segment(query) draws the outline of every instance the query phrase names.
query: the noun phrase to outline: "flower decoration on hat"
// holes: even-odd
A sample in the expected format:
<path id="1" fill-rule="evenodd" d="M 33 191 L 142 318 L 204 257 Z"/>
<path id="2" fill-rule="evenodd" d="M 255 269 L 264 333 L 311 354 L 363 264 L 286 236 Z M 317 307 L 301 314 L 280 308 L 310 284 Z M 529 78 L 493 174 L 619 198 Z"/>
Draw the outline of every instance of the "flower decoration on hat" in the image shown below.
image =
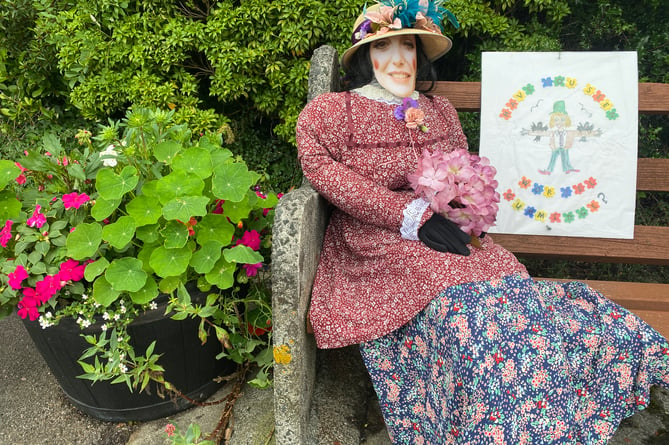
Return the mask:
<path id="1" fill-rule="evenodd" d="M 439 34 L 443 33 L 442 23 L 445 15 L 451 24 L 457 29 L 460 25 L 452 13 L 442 6 L 445 1 L 439 0 L 435 1 L 423 0 L 380 0 L 378 9 L 369 11 L 366 7 L 363 13 L 364 19 L 353 33 L 352 40 L 353 44 L 373 35 L 380 35 L 392 30 L 397 30 L 407 28 L 419 29 Z"/>

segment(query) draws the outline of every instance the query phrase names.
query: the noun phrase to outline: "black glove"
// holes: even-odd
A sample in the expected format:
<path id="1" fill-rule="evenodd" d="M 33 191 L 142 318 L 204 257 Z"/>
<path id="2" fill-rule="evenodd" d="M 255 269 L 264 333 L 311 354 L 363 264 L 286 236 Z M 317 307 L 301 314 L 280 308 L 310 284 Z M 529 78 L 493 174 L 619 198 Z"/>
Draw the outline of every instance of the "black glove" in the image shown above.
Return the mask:
<path id="1" fill-rule="evenodd" d="M 418 237 L 424 244 L 433 249 L 442 252 L 448 252 L 466 256 L 470 254 L 467 244 L 471 241 L 471 236 L 462 231 L 457 225 L 440 214 L 435 213 L 418 229 Z"/>

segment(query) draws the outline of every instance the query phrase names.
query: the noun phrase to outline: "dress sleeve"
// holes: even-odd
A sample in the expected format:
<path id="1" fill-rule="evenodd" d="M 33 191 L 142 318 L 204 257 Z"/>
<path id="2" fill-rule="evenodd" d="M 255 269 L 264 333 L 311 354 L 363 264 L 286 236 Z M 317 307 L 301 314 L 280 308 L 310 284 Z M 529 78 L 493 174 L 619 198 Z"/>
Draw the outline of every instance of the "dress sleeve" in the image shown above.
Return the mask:
<path id="1" fill-rule="evenodd" d="M 400 229 L 404 216 L 403 212 L 407 205 L 416 198 L 414 192 L 406 190 L 392 190 L 351 169 L 340 161 L 342 149 L 346 146 L 347 139 L 350 132 L 347 127 L 348 119 L 346 112 L 345 93 L 330 93 L 315 98 L 301 111 L 296 128 L 296 137 L 299 159 L 305 176 L 319 193 L 338 208 L 363 222 L 396 230 Z"/>

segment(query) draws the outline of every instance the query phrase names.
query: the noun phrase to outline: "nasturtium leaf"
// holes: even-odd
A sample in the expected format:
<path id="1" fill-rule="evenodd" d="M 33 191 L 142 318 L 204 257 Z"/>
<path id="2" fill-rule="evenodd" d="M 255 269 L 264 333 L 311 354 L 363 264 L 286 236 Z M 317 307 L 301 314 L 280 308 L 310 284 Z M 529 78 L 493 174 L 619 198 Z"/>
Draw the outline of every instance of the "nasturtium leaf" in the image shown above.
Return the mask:
<path id="1" fill-rule="evenodd" d="M 214 241 L 219 242 L 224 245 L 228 245 L 231 243 L 235 228 L 227 219 L 224 215 L 210 213 L 203 217 L 196 227 L 196 239 L 199 245 L 203 245 L 210 241 Z"/>
<path id="2" fill-rule="evenodd" d="M 158 284 L 158 287 L 161 293 L 170 294 L 176 290 L 179 285 L 181 281 L 181 276 L 171 276 L 163 278 Z"/>
<path id="3" fill-rule="evenodd" d="M 136 225 L 135 224 L 135 220 L 129 216 L 122 216 L 115 222 L 104 226 L 102 233 L 102 238 L 109 243 L 109 245 L 117 249 L 121 249 L 131 242 L 135 234 Z"/>
<path id="4" fill-rule="evenodd" d="M 150 224 L 152 225 L 147 225 L 136 228 L 136 237 L 145 243 L 154 243 L 160 238 L 159 227 L 161 227 L 157 224 Z"/>
<path id="5" fill-rule="evenodd" d="M 242 200 L 252 185 L 260 178 L 259 174 L 248 170 L 246 165 L 242 163 L 225 163 L 215 165 L 212 181 L 212 189 L 213 193 L 217 198 L 237 202 Z"/>
<path id="6" fill-rule="evenodd" d="M 76 226 L 74 231 L 70 232 L 67 238 L 66 245 L 67 256 L 76 260 L 83 260 L 94 256 L 102 240 L 102 228 L 100 224 L 96 223 L 83 223 Z"/>
<path id="7" fill-rule="evenodd" d="M 175 141 L 163 141 L 156 146 L 154 150 L 154 155 L 158 160 L 167 164 L 171 164 L 173 160 L 177 153 L 182 149 L 182 145 Z"/>
<path id="8" fill-rule="evenodd" d="M 157 200 L 159 200 L 159 193 L 157 190 L 158 180 L 152 180 L 144 183 L 141 187 L 141 195 Z"/>
<path id="9" fill-rule="evenodd" d="M 227 289 L 233 286 L 234 282 L 234 273 L 236 268 L 236 264 L 227 262 L 224 258 L 221 258 L 214 266 L 212 270 L 205 275 L 206 280 L 213 285 L 217 286 L 220 289 Z"/>
<path id="10" fill-rule="evenodd" d="M 99 196 L 96 200 L 91 210 L 91 216 L 97 221 L 101 221 L 110 216 L 112 212 L 116 210 L 121 202 L 121 199 L 113 199 L 107 200 Z"/>
<path id="11" fill-rule="evenodd" d="M 223 214 L 228 218 L 234 223 L 236 223 L 245 218 L 249 216 L 249 214 L 253 208 L 252 205 L 246 197 L 240 201 L 236 202 L 230 201 L 225 201 L 222 206 L 223 208 Z"/>
<path id="12" fill-rule="evenodd" d="M 209 198 L 202 196 L 179 196 L 165 203 L 163 210 L 163 216 L 168 220 L 173 220 L 177 219 L 184 222 L 188 222 L 192 216 L 203 216 L 207 214 L 207 205 L 209 202 Z"/>
<path id="13" fill-rule="evenodd" d="M 156 200 L 145 195 L 141 195 L 136 197 L 126 205 L 127 214 L 134 219 L 137 227 L 154 224 L 157 223 L 162 215 L 162 209 L 160 205 Z"/>
<path id="14" fill-rule="evenodd" d="M 168 221 L 164 228 L 160 232 L 160 234 L 164 240 L 164 247 L 169 249 L 174 248 L 180 248 L 185 246 L 189 236 L 188 229 L 185 224 L 175 221 Z"/>
<path id="15" fill-rule="evenodd" d="M 130 292 L 130 296 L 132 300 L 135 304 L 144 304 L 148 303 L 158 296 L 159 292 L 158 287 L 153 277 L 148 276 L 145 285 L 139 291 L 135 292 Z"/>
<path id="16" fill-rule="evenodd" d="M 275 207 L 278 203 L 279 199 L 276 194 L 272 193 L 268 194 L 263 200 L 262 198 L 257 201 L 256 202 L 254 206 L 256 208 L 261 208 L 266 209 Z"/>
<path id="17" fill-rule="evenodd" d="M 110 283 L 106 280 L 104 276 L 99 276 L 93 284 L 93 299 L 102 306 L 107 307 L 116 300 L 120 296 L 120 292 L 113 289 Z"/>
<path id="18" fill-rule="evenodd" d="M 1 219 L 4 225 L 5 220 L 16 218 L 20 213 L 22 205 L 20 201 L 16 199 L 16 194 L 8 190 L 0 191 L 0 221 Z"/>
<path id="19" fill-rule="evenodd" d="M 261 254 L 255 251 L 249 247 L 242 244 L 237 245 L 237 246 L 224 250 L 223 253 L 225 259 L 230 262 L 249 264 L 254 264 L 262 262 L 263 258 Z"/>
<path id="20" fill-rule="evenodd" d="M 86 281 L 91 282 L 97 277 L 101 275 L 106 269 L 110 263 L 106 258 L 102 257 L 95 261 L 87 264 L 84 271 L 84 277 Z"/>
<path id="21" fill-rule="evenodd" d="M 221 243 L 216 241 L 209 241 L 194 253 L 191 259 L 190 264 L 198 274 L 202 274 L 210 272 L 216 263 L 221 257 Z"/>
<path id="22" fill-rule="evenodd" d="M 141 260 L 143 264 L 143 268 L 149 275 L 153 275 L 154 271 L 150 265 L 150 257 L 153 252 L 156 248 L 161 246 L 158 244 L 147 244 L 145 243 L 140 249 L 137 255 L 137 259 Z"/>
<path id="23" fill-rule="evenodd" d="M 184 196 L 201 196 L 204 189 L 204 181 L 196 176 L 180 171 L 175 171 L 159 179 L 156 188 L 160 202 L 164 204 L 177 197 Z"/>
<path id="24" fill-rule="evenodd" d="M 142 260 L 127 257 L 113 260 L 106 270 L 105 275 L 106 280 L 110 283 L 113 289 L 119 291 L 137 292 L 145 285 L 147 278 L 147 274 L 142 267 Z"/>
<path id="25" fill-rule="evenodd" d="M 14 162 L 7 160 L 0 160 L 0 190 L 2 190 L 9 184 L 10 184 L 20 175 L 21 171 L 15 164 Z"/>
<path id="26" fill-rule="evenodd" d="M 192 147 L 178 154 L 175 158 L 172 164 L 173 171 L 181 171 L 188 174 L 197 176 L 202 179 L 205 179 L 212 175 L 213 166 L 210 153 L 206 150 L 201 148 Z"/>
<path id="27" fill-rule="evenodd" d="M 135 188 L 139 179 L 136 168 L 131 166 L 126 166 L 119 175 L 115 173 L 110 169 L 102 169 L 97 173 L 96 180 L 96 187 L 101 197 L 108 200 L 119 199 L 124 195 Z"/>
<path id="28" fill-rule="evenodd" d="M 179 275 L 186 271 L 192 254 L 191 250 L 187 247 L 176 249 L 168 249 L 164 247 L 157 247 L 149 258 L 150 265 L 158 276 L 162 277 L 166 277 Z"/>

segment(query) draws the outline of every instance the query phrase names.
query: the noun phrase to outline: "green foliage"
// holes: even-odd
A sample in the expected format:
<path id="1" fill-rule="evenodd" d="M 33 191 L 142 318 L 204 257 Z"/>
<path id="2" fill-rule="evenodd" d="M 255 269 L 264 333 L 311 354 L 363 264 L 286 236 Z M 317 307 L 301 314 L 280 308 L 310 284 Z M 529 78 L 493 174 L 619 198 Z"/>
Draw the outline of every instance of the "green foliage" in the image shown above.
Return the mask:
<path id="1" fill-rule="evenodd" d="M 0 220 L 7 221 L 0 232 L 0 318 L 19 306 L 19 317 L 37 319 L 44 328 L 72 315 L 83 328 L 95 322 L 95 315 L 107 317 L 103 335 L 86 338 L 91 345 L 80 361 L 85 372 L 84 378 L 126 383 L 131 389 L 143 390 L 150 379 L 165 385 L 157 356 L 150 351 L 136 356 L 125 328 L 139 312 L 151 308 L 162 293 L 173 296 L 169 308 L 177 319 L 201 317 L 201 341 L 207 341 L 206 324 L 212 326 L 222 344 L 224 336 L 233 342 L 227 356 L 242 364 L 252 360 L 261 368 L 255 384 L 267 386 L 271 316 L 268 287 L 263 279 L 262 263 L 268 259 L 276 194 L 260 191 L 261 175 L 247 168 L 247 164 L 222 145 L 221 134 L 194 136 L 186 125 L 174 123 L 174 112 L 138 108 L 127 113 L 126 118 L 101 127 L 94 138 L 90 131 L 80 130 L 73 145 L 51 134 L 44 135 L 42 144 L 19 156 L 16 161 L 0 160 Z M 196 285 L 209 295 L 205 306 L 192 303 L 186 284 Z"/>

